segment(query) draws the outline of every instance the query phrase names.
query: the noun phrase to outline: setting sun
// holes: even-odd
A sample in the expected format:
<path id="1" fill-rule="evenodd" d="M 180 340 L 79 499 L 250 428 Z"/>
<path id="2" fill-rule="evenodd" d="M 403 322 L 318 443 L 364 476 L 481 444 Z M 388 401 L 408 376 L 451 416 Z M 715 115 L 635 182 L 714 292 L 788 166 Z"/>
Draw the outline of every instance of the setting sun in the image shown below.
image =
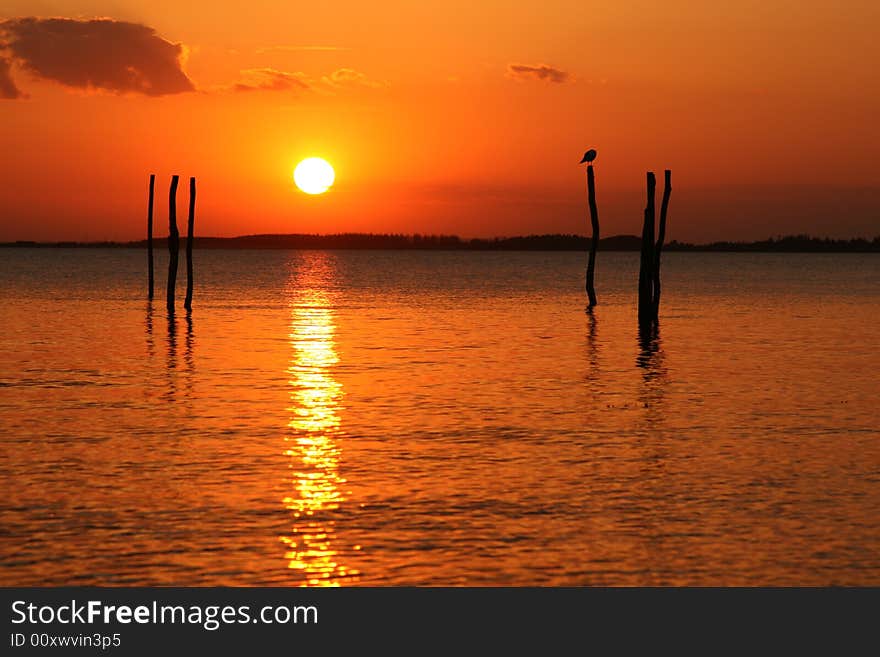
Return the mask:
<path id="1" fill-rule="evenodd" d="M 311 157 L 301 161 L 296 167 L 293 174 L 294 180 L 298 188 L 305 193 L 315 195 L 324 193 L 333 185 L 335 178 L 335 173 L 333 168 L 326 160 L 316 157 Z"/>

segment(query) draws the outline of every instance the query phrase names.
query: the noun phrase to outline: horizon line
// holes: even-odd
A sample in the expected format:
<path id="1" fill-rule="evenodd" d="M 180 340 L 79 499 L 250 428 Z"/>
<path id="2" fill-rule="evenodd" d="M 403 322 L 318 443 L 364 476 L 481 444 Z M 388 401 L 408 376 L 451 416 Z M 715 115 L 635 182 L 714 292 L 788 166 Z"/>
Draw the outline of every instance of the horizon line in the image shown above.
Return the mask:
<path id="1" fill-rule="evenodd" d="M 579 251 L 589 247 L 592 238 L 578 233 L 559 233 L 463 238 L 455 234 L 389 233 L 369 233 L 344 232 L 340 233 L 259 233 L 227 237 L 194 235 L 193 246 L 203 248 L 222 248 L 380 250 L 492 250 Z M 701 243 L 684 242 L 674 239 L 667 243 L 667 248 L 674 251 L 793 251 L 812 252 L 821 251 L 880 252 L 880 234 L 873 238 L 859 237 L 840 238 L 818 237 L 807 234 L 774 235 L 761 240 L 719 240 Z M 13 248 L 145 248 L 149 241 L 144 238 L 133 240 L 13 240 L 0 242 L 0 247 Z M 631 234 L 618 234 L 599 239 L 599 245 L 610 251 L 639 251 L 642 237 Z M 153 236 L 154 243 L 166 243 L 169 236 Z"/>

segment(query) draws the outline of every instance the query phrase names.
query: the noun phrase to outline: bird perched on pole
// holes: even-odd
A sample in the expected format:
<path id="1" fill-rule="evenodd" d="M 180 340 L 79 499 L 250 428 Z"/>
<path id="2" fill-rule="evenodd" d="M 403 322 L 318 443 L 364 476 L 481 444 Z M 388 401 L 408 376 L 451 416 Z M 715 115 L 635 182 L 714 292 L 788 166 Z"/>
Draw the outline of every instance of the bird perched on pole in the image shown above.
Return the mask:
<path id="1" fill-rule="evenodd" d="M 591 163 L 596 159 L 597 153 L 595 149 L 591 149 L 586 151 L 580 163 Z"/>

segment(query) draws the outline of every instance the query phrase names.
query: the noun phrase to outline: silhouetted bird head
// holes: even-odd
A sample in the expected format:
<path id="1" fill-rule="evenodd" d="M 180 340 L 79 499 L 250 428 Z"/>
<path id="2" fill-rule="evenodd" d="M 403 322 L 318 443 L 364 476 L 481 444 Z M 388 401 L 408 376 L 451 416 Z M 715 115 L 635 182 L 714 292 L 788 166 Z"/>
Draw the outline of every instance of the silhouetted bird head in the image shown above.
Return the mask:
<path id="1" fill-rule="evenodd" d="M 586 151 L 580 163 L 591 163 L 596 158 L 597 154 L 596 150 L 592 149 Z"/>

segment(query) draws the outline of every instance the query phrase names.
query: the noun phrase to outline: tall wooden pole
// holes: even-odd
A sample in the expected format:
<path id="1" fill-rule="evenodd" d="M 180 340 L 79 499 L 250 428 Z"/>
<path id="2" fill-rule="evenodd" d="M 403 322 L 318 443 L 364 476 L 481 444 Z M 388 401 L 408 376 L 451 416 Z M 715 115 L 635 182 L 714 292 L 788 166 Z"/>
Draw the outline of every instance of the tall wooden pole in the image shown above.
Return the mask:
<path id="1" fill-rule="evenodd" d="M 594 284 L 595 263 L 600 230 L 599 225 L 595 193 L 594 167 L 590 164 L 587 168 L 588 194 L 588 198 L 592 230 L 592 236 L 586 278 L 586 290 L 589 300 L 589 307 L 591 308 L 597 305 L 597 299 Z"/>
<path id="2" fill-rule="evenodd" d="M 188 219 L 188 228 L 186 249 L 187 267 L 187 284 L 185 302 L 185 308 L 191 311 L 193 288 L 193 267 L 192 256 L 194 233 L 194 212 L 196 196 L 196 181 L 194 177 L 190 177 L 190 189 Z"/>
<path id="3" fill-rule="evenodd" d="M 173 174 L 169 194 L 169 234 L 168 238 L 169 260 L 169 268 L 168 272 L 166 304 L 169 313 L 174 313 L 175 294 L 175 290 L 178 266 L 179 248 L 179 234 L 176 219 L 176 196 L 179 176 Z"/>
<path id="4" fill-rule="evenodd" d="M 149 182 L 149 194 L 148 207 L 147 230 L 148 266 L 148 299 L 152 300 L 154 296 L 154 269 L 153 246 L 153 212 L 154 192 L 155 174 L 151 174 Z"/>
<path id="5" fill-rule="evenodd" d="M 660 271 L 660 261 L 662 249 L 665 241 L 667 210 L 671 191 L 671 170 L 665 170 L 664 175 L 664 190 L 662 200 L 659 220 L 658 237 L 654 252 L 653 275 L 653 298 L 652 302 L 654 319 L 659 318 L 659 309 L 661 292 Z"/>
<path id="6" fill-rule="evenodd" d="M 655 199 L 656 179 L 653 172 L 647 172 L 647 201 L 644 213 L 639 278 L 638 313 L 639 323 L 650 322 L 653 318 L 653 281 L 654 263 Z"/>

